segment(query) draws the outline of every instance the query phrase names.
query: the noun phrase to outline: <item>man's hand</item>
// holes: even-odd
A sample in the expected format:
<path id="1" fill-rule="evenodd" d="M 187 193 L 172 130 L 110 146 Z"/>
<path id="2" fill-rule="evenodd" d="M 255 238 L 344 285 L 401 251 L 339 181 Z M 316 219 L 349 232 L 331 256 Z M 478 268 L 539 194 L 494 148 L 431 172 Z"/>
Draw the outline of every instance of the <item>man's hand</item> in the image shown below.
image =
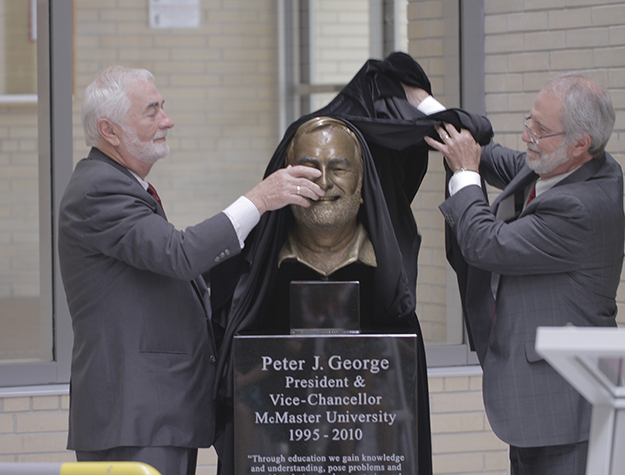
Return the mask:
<path id="1" fill-rule="evenodd" d="M 288 205 L 294 204 L 306 207 L 310 206 L 310 200 L 318 200 L 325 192 L 313 181 L 321 176 L 321 171 L 315 168 L 304 166 L 289 166 L 271 174 L 245 195 L 257 208 L 261 215 L 266 211 L 276 210 Z"/>
<path id="2" fill-rule="evenodd" d="M 463 169 L 478 172 L 479 168 L 481 152 L 481 147 L 473 138 L 469 130 L 463 129 L 459 133 L 454 126 L 448 123 L 444 123 L 445 127 L 436 126 L 436 129 L 443 143 L 426 136 L 425 141 L 433 148 L 441 152 L 453 172 Z"/>

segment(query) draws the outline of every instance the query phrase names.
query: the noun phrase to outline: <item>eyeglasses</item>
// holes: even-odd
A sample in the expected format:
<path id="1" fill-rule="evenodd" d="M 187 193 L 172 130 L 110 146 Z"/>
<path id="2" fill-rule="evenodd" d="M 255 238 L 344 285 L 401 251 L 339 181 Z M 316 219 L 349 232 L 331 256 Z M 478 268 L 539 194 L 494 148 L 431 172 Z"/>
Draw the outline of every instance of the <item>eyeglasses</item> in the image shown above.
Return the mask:
<path id="1" fill-rule="evenodd" d="M 565 135 L 567 132 L 565 131 L 557 133 L 544 135 L 539 136 L 534 130 L 530 128 L 531 122 L 532 121 L 531 116 L 524 116 L 524 125 L 529 134 L 531 142 L 535 145 L 538 145 L 540 139 L 561 135 Z"/>

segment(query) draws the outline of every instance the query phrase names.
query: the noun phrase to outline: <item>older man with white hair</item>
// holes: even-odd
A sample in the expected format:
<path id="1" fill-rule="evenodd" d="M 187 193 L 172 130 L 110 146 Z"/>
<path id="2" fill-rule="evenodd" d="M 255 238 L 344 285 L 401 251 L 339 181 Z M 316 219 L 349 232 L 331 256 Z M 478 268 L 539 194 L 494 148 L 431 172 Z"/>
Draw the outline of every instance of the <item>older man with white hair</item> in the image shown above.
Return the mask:
<path id="1" fill-rule="evenodd" d="M 240 253 L 245 238 L 264 212 L 295 204 L 306 207 L 325 193 L 312 180 L 319 176 L 319 170 L 298 165 L 272 174 L 223 212 L 181 231 L 167 221 L 160 199 L 146 178 L 153 165 L 168 154 L 167 133 L 175 124 L 164 111 L 164 101 L 148 71 L 117 66 L 102 71 L 86 90 L 83 105 L 83 122 L 87 145 L 92 147 L 88 157 L 77 163 L 61 203 L 59 221 L 59 252 L 62 276 L 74 329 L 70 402 L 69 448 L 75 450 L 79 461 L 143 461 L 166 474 L 195 474 L 198 447 L 208 447 L 214 442 L 215 410 L 212 391 L 215 381 L 216 345 L 207 286 L 201 275 L 230 257 Z"/>

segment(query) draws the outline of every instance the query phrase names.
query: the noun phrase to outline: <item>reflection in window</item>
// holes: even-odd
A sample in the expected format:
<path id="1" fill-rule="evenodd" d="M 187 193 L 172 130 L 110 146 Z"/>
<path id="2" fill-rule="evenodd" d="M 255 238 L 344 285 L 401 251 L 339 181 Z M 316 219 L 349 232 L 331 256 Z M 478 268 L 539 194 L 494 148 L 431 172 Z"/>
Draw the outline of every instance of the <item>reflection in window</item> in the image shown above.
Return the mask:
<path id="1" fill-rule="evenodd" d="M 0 363 L 10 363 L 30 361 L 50 361 L 52 357 L 52 318 L 48 311 L 44 316 L 41 310 L 40 291 L 39 169 L 38 154 L 37 108 L 35 104 L 22 104 L 0 100 Z M 36 43 L 31 36 L 30 0 L 0 0 L 0 94 L 36 94 Z M 50 236 L 45 236 L 46 243 L 50 243 Z"/>
<path id="2" fill-rule="evenodd" d="M 303 98 L 311 103 L 302 105 L 302 113 L 316 110 L 326 105 L 336 94 L 357 72 L 369 58 L 381 59 L 393 51 L 407 51 L 407 24 L 406 15 L 407 1 L 403 0 L 366 2 L 361 0 L 310 0 L 301 12 L 300 23 L 303 27 L 300 31 L 301 82 L 312 86 L 309 94 L 302 94 Z"/>
<path id="3" fill-rule="evenodd" d="M 1 0 L 0 8 L 0 94 L 35 94 L 37 81 L 36 74 L 37 70 L 36 59 L 36 45 L 34 31 L 36 24 L 34 20 L 34 1 L 26 0 Z"/>
<path id="4" fill-rule="evenodd" d="M 340 2 L 341 8 L 337 8 L 337 3 L 333 0 L 318 0 L 310 2 L 309 59 L 308 81 L 312 84 L 317 85 L 346 84 L 370 56 L 370 6 L 368 2 L 349 0 Z M 334 97 L 335 93 L 310 95 L 310 110 L 316 110 L 324 106 Z"/>

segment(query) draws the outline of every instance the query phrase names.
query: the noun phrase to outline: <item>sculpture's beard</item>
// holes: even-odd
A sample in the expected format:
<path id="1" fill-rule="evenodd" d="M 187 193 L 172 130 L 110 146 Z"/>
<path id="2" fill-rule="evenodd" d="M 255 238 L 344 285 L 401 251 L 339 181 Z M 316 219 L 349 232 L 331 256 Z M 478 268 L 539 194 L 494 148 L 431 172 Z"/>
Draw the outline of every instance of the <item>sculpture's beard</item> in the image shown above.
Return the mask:
<path id="1" fill-rule="evenodd" d="M 544 154 L 539 151 L 532 145 L 528 146 L 529 149 L 538 154 L 538 156 L 527 154 L 526 157 L 526 162 L 529 167 L 539 175 L 545 175 L 550 173 L 563 164 L 567 162 L 570 158 L 567 153 L 568 146 L 565 140 L 563 140 L 556 150 L 550 154 Z"/>
<path id="2" fill-rule="evenodd" d="M 126 148 L 136 159 L 144 163 L 152 165 L 169 154 L 169 145 L 166 141 L 155 143 L 154 141 L 160 138 L 164 138 L 167 134 L 166 130 L 159 131 L 150 141 L 141 141 L 133 128 L 127 128 L 126 133 Z"/>
<path id="3" fill-rule="evenodd" d="M 361 202 L 361 186 L 359 186 L 355 193 L 349 196 L 343 195 L 334 200 L 331 192 L 326 194 L 322 199 L 316 202 L 311 202 L 311 206 L 307 208 L 296 205 L 291 206 L 295 218 L 298 223 L 309 229 L 321 231 L 322 230 L 332 230 L 339 229 L 354 221 L 358 213 Z"/>

